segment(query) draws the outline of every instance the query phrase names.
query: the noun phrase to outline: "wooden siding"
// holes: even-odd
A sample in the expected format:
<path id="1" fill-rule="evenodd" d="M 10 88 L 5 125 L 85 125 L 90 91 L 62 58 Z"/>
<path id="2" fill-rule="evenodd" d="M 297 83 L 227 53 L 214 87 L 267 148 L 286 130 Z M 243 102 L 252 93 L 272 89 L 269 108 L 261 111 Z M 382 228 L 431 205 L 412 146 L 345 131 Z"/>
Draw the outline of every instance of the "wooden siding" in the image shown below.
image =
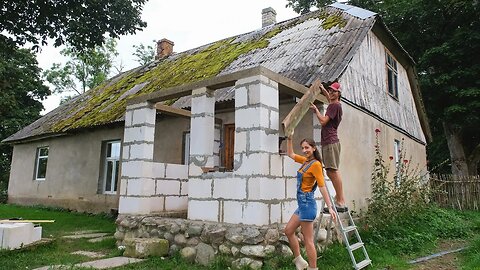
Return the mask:
<path id="1" fill-rule="evenodd" d="M 388 94 L 387 85 L 387 81 L 386 60 L 385 56 L 386 48 L 378 38 L 371 32 L 369 32 L 344 73 L 339 80 L 342 85 L 342 96 L 349 101 L 365 109 L 378 116 L 389 123 L 399 128 L 422 142 L 426 142 L 425 136 L 422 130 L 418 116 L 405 67 L 398 63 L 398 101 Z"/>

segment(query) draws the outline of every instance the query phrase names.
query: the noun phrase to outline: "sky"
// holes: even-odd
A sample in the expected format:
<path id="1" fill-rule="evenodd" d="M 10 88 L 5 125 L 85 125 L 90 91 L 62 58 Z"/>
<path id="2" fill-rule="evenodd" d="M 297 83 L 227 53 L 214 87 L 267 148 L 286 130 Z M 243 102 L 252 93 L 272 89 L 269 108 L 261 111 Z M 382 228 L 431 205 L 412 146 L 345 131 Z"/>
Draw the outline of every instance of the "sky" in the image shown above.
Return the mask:
<path id="1" fill-rule="evenodd" d="M 287 0 L 245 0 L 239 1 L 217 0 L 187 1 L 172 1 L 150 0 L 143 6 L 142 19 L 148 23 L 147 27 L 134 35 L 122 36 L 118 42 L 117 48 L 119 55 L 115 62 L 118 67 L 120 61 L 124 67 L 123 72 L 139 65 L 135 60 L 133 45 L 145 44 L 154 46 L 153 40 L 158 40 L 166 38 L 174 42 L 174 52 L 182 52 L 194 48 L 225 38 L 252 31 L 261 28 L 261 12 L 263 8 L 272 7 L 277 13 L 277 23 L 298 16 L 291 8 L 286 8 Z M 66 61 L 60 54 L 62 47 L 56 48 L 52 46 L 45 46 L 37 56 L 40 67 L 45 70 L 51 67 L 53 63 L 62 63 Z M 52 95 L 43 102 L 45 109 L 42 114 L 49 112 L 58 106 L 60 101 L 60 96 Z"/>

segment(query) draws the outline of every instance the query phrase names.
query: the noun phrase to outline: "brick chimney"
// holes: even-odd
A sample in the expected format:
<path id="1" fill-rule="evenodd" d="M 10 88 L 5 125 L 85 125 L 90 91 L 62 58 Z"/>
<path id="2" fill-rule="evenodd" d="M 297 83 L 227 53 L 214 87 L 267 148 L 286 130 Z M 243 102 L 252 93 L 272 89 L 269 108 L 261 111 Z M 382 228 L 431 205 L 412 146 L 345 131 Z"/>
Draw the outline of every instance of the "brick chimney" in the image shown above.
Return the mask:
<path id="1" fill-rule="evenodd" d="M 262 28 L 276 23 L 276 12 L 273 8 L 269 7 L 262 10 Z"/>
<path id="2" fill-rule="evenodd" d="M 156 60 L 170 55 L 174 52 L 173 51 L 174 42 L 173 42 L 165 38 L 158 41 L 157 42 L 157 52 L 155 58 Z"/>

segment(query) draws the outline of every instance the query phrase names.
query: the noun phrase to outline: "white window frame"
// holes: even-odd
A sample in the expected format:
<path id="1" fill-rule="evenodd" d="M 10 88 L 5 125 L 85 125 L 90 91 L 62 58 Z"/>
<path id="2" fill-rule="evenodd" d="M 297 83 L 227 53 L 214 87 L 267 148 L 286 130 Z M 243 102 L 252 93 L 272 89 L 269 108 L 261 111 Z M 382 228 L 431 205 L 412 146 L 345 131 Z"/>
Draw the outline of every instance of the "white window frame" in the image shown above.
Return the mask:
<path id="1" fill-rule="evenodd" d="M 38 181 L 44 181 L 46 180 L 47 168 L 45 168 L 45 177 L 42 178 L 38 177 L 40 161 L 42 159 L 46 159 L 47 167 L 48 165 L 48 152 L 47 155 L 41 155 L 41 150 L 45 149 L 49 150 L 49 147 L 47 146 L 37 147 L 36 161 L 35 168 L 35 180 Z"/>
<path id="2" fill-rule="evenodd" d="M 393 98 L 398 101 L 399 100 L 398 81 L 398 63 L 394 57 L 387 51 L 385 51 L 386 62 L 387 78 L 387 91 L 389 95 Z M 393 82 L 391 82 L 389 78 L 389 75 L 390 71 L 393 75 L 392 76 Z M 393 93 L 389 90 L 392 88 Z"/>
<path id="3" fill-rule="evenodd" d="M 109 141 L 105 142 L 105 150 L 103 170 L 103 194 L 117 194 L 117 189 L 116 191 L 117 185 L 114 183 L 118 183 L 119 179 L 114 180 L 114 178 L 117 174 L 117 169 L 116 162 L 120 165 L 121 140 L 116 140 L 114 141 Z M 118 156 L 114 156 L 108 157 L 108 145 L 118 144 Z M 113 164 L 112 169 L 111 179 L 107 179 L 108 171 L 108 163 L 110 160 Z M 110 181 L 110 184 L 111 190 L 107 191 L 106 189 L 107 183 L 107 181 Z"/>

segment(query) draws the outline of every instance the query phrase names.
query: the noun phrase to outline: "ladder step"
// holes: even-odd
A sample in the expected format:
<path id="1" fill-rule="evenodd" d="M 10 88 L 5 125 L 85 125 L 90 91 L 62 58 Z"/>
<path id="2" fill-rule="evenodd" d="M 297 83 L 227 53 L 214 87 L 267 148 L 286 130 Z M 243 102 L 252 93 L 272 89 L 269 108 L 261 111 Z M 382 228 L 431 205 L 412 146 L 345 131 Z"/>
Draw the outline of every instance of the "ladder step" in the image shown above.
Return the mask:
<path id="1" fill-rule="evenodd" d="M 363 268 L 371 264 L 371 260 L 367 259 L 364 260 L 359 263 L 355 265 L 355 269 L 358 270 Z"/>
<path id="2" fill-rule="evenodd" d="M 350 226 L 344 228 L 344 232 L 347 233 L 355 230 L 356 228 L 356 226 L 354 225 Z"/>
<path id="3" fill-rule="evenodd" d="M 363 242 L 359 242 L 354 244 L 353 244 L 349 246 L 349 248 L 352 252 L 353 251 L 362 247 L 363 247 L 364 243 L 363 245 Z"/>

